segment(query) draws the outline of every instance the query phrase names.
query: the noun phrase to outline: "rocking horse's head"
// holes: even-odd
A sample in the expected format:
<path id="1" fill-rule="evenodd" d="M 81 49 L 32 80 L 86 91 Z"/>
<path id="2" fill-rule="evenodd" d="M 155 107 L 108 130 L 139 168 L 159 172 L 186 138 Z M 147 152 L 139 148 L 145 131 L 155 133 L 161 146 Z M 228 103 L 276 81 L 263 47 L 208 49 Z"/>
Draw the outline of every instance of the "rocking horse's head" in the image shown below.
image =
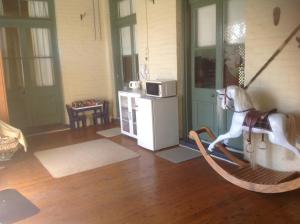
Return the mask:
<path id="1" fill-rule="evenodd" d="M 218 94 L 218 98 L 222 109 L 234 108 L 237 110 L 244 110 L 252 107 L 252 103 L 248 95 L 245 90 L 240 87 L 233 85 L 231 86 L 229 86 L 223 89 L 216 90 Z"/>
<path id="2" fill-rule="evenodd" d="M 216 90 L 218 95 L 218 99 L 220 103 L 221 108 L 225 110 L 225 109 L 230 108 L 234 106 L 233 104 L 234 102 L 233 103 L 232 93 L 232 89 L 230 88 L 231 86 L 228 87 L 223 89 Z"/>

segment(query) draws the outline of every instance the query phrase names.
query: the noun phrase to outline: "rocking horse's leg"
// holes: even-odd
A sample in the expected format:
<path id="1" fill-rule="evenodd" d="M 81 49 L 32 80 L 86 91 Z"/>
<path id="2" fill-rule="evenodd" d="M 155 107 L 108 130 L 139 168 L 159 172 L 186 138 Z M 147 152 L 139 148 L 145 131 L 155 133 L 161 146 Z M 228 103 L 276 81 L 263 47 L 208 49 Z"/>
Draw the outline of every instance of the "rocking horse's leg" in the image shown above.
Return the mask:
<path id="1" fill-rule="evenodd" d="M 285 148 L 295 153 L 295 155 L 299 157 L 300 159 L 300 153 L 299 149 L 289 143 L 284 134 L 281 134 L 277 132 L 278 133 L 272 134 L 274 135 L 269 134 L 269 138 L 270 142 L 273 142 L 271 143 L 276 144 Z"/>
<path id="2" fill-rule="evenodd" d="M 214 141 L 209 145 L 208 150 L 212 152 L 213 149 L 216 143 L 217 144 L 219 142 L 233 138 L 237 138 L 238 137 L 242 134 L 242 130 L 234 131 L 234 132 L 230 130 L 230 131 L 224 134 L 217 137 L 215 141 Z"/>
<path id="3" fill-rule="evenodd" d="M 229 131 L 228 133 L 222 134 L 224 135 L 219 135 L 216 139 L 216 140 L 211 143 L 208 148 L 209 151 L 212 152 L 215 145 L 216 144 L 219 142 L 224 141 L 222 140 L 229 139 L 230 137 Z"/>
<path id="4" fill-rule="evenodd" d="M 226 145 L 228 145 L 229 141 L 229 139 L 226 139 L 222 142 Z"/>

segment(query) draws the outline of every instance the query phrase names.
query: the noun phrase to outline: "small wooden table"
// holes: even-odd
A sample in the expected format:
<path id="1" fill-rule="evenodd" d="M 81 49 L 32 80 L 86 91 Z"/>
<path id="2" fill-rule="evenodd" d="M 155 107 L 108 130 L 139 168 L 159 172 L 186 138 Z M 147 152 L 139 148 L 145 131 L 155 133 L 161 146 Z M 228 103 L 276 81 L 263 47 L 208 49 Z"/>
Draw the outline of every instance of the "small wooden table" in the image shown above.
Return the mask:
<path id="1" fill-rule="evenodd" d="M 103 109 L 103 102 L 100 104 L 95 105 L 91 106 L 77 107 L 71 107 L 73 111 L 73 112 L 77 113 L 77 114 L 81 112 L 92 111 L 96 112 L 100 110 L 101 112 Z"/>
<path id="2" fill-rule="evenodd" d="M 76 107 L 69 107 L 70 112 L 68 112 L 70 119 L 70 127 L 73 128 L 71 129 L 76 128 L 76 121 L 77 123 L 77 127 L 79 127 L 79 121 L 82 121 L 82 124 L 84 128 L 86 125 L 86 116 L 84 115 L 80 115 L 80 113 L 83 113 L 89 111 L 94 111 L 93 117 L 94 115 L 94 114 L 103 112 L 103 102 L 100 103 L 100 104 L 88 106 Z"/>

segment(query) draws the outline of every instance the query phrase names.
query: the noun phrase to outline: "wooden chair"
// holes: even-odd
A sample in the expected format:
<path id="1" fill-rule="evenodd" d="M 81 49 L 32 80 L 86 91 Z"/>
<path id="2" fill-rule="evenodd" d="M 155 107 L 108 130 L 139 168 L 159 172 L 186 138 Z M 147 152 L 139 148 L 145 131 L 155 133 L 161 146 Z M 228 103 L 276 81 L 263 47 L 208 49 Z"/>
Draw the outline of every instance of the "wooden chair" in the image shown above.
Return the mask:
<path id="1" fill-rule="evenodd" d="M 82 123 L 82 127 L 86 127 L 86 117 L 83 113 L 83 115 L 80 115 L 76 112 L 68 105 L 66 105 L 67 113 L 68 111 L 69 121 L 71 129 L 79 128 L 80 126 L 80 122 Z M 77 127 L 76 125 L 77 123 Z"/>
<path id="2" fill-rule="evenodd" d="M 98 123 L 98 119 L 100 119 L 102 124 L 108 124 L 109 122 L 109 103 L 108 101 L 104 101 L 103 104 L 102 110 L 98 111 L 95 111 L 93 114 L 93 119 L 94 125 L 97 125 Z"/>

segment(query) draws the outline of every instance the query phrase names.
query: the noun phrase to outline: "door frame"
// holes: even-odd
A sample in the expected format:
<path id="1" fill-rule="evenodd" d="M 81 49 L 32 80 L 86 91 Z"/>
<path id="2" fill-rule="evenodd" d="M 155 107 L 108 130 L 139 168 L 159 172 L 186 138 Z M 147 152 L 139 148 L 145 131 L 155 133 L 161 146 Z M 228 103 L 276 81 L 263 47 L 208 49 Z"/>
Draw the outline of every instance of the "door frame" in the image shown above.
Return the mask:
<path id="1" fill-rule="evenodd" d="M 61 105 L 59 107 L 59 119 L 61 123 L 65 123 L 65 115 L 64 117 L 65 109 L 65 104 L 63 94 L 63 89 L 61 71 L 61 67 L 58 47 L 57 28 L 56 21 L 55 4 L 54 0 L 40 0 L 48 2 L 49 18 L 45 19 L 41 18 L 26 18 L 10 17 L 0 16 L 0 26 L 14 27 L 18 28 L 29 27 L 45 27 L 50 29 L 51 35 L 51 41 L 53 56 L 54 61 L 53 62 L 54 76 L 57 87 L 59 100 Z M 4 105 L 6 106 L 5 110 L 9 111 L 8 102 Z M 21 40 L 21 42 L 23 41 L 25 40 Z"/>

